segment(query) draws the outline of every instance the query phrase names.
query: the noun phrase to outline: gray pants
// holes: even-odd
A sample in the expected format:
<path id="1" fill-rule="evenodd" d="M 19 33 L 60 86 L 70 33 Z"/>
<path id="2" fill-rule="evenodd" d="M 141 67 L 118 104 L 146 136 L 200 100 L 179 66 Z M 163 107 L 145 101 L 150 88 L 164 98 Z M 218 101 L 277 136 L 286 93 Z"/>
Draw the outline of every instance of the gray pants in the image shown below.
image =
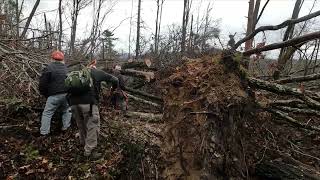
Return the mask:
<path id="1" fill-rule="evenodd" d="M 98 137 L 100 129 L 100 121 L 99 110 L 97 105 L 92 105 L 91 111 L 90 108 L 90 104 L 80 104 L 78 105 L 74 105 L 71 107 L 75 120 L 76 118 L 77 125 L 79 129 L 80 139 L 80 144 L 84 145 L 84 147 L 85 153 L 90 154 L 93 149 L 97 146 L 98 141 Z"/>
<path id="2" fill-rule="evenodd" d="M 62 114 L 63 112 L 62 119 L 63 125 L 62 130 L 65 130 L 69 128 L 70 127 L 71 115 L 72 117 L 71 113 L 70 108 L 67 102 L 66 95 L 66 93 L 62 94 L 53 95 L 48 97 L 46 103 L 44 110 L 42 114 L 41 123 L 40 132 L 42 135 L 46 135 L 49 134 L 50 130 L 51 122 L 52 117 L 57 109 L 60 107 L 62 108 Z"/>

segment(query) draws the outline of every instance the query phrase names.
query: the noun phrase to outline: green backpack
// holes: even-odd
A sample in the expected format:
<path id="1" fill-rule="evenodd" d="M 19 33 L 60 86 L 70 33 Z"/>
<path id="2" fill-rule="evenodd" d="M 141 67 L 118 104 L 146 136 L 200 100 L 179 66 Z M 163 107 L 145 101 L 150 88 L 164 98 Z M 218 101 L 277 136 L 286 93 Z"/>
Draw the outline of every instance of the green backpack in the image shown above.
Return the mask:
<path id="1" fill-rule="evenodd" d="M 73 94 L 82 94 L 90 91 L 93 87 L 93 81 L 91 75 L 91 70 L 87 68 L 83 68 L 82 70 L 78 71 L 73 71 L 68 74 L 66 79 L 65 80 L 65 85 L 69 92 Z"/>

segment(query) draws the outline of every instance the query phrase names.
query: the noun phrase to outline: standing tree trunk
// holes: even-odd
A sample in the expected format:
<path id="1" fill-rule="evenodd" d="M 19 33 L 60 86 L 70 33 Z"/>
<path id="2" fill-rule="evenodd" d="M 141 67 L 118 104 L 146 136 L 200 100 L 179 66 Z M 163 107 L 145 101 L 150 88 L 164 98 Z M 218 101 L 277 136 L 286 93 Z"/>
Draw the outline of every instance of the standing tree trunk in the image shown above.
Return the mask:
<path id="1" fill-rule="evenodd" d="M 48 29 L 48 25 L 46 15 L 44 12 L 44 21 L 45 25 L 44 23 L 45 27 L 44 26 L 45 30 L 43 34 L 45 37 L 45 38 L 42 39 L 45 41 L 47 42 L 45 42 L 46 46 L 45 48 L 48 48 L 49 46 L 49 37 L 46 37 L 47 34 L 48 34 L 49 30 Z"/>
<path id="2" fill-rule="evenodd" d="M 289 59 L 291 58 L 295 51 L 295 48 L 291 47 L 286 47 L 288 48 L 282 48 L 279 55 L 278 60 L 279 58 L 278 63 L 275 71 L 273 74 L 273 78 L 276 80 L 280 78 L 280 74 L 283 70 L 288 60 Z M 301 0 L 296 0 L 295 6 L 292 14 L 292 18 L 290 19 L 297 19 L 303 3 L 305 1 Z M 285 41 L 292 38 L 293 36 L 294 29 L 295 25 L 293 24 L 294 25 L 289 25 L 286 30 L 285 34 L 283 38 L 283 41 Z"/>
<path id="3" fill-rule="evenodd" d="M 255 30 L 257 23 L 258 15 L 260 7 L 261 1 L 262 0 L 256 0 L 253 14 L 252 31 L 251 29 L 251 33 L 252 32 Z"/>
<path id="4" fill-rule="evenodd" d="M 73 8 L 72 15 L 71 19 L 72 19 L 71 31 L 70 48 L 70 56 L 72 56 L 74 52 L 74 47 L 76 35 L 77 25 L 77 20 L 79 12 L 79 0 L 73 0 Z"/>
<path id="5" fill-rule="evenodd" d="M 188 12 L 189 0 L 184 0 L 183 15 L 182 28 L 182 32 L 181 47 L 181 53 L 184 54 L 185 50 L 186 38 L 186 34 L 187 24 L 188 18 L 187 20 Z"/>
<path id="6" fill-rule="evenodd" d="M 137 32 L 136 47 L 136 59 L 138 59 L 140 52 L 140 21 L 141 5 L 141 0 L 139 0 L 138 3 L 138 10 L 137 25 Z"/>
<path id="7" fill-rule="evenodd" d="M 189 45 L 188 45 L 190 50 L 191 50 L 192 53 L 193 49 L 193 14 L 191 17 L 190 30 Z"/>
<path id="8" fill-rule="evenodd" d="M 62 26 L 62 0 L 59 0 L 59 31 L 58 44 L 58 48 L 61 52 L 62 45 L 62 41 L 61 43 L 62 39 L 62 35 L 63 31 Z"/>
<path id="9" fill-rule="evenodd" d="M 133 14 L 132 16 L 133 12 L 133 3 L 134 5 L 133 1 L 134 0 L 132 0 L 131 9 L 130 23 L 129 36 L 128 52 L 128 60 L 131 56 L 131 42 L 132 28 L 132 18 Z"/>
<path id="10" fill-rule="evenodd" d="M 157 5 L 156 20 L 156 27 L 154 39 L 154 53 L 157 54 L 158 54 L 158 34 L 159 18 L 160 2 L 160 0 L 157 0 Z"/>
<path id="11" fill-rule="evenodd" d="M 16 2 L 16 8 L 15 6 L 16 16 L 16 39 L 19 39 L 19 22 L 20 20 L 19 15 L 20 17 L 19 10 L 19 6 L 18 2 L 19 4 L 18 0 L 14 1 Z"/>
<path id="12" fill-rule="evenodd" d="M 254 0 L 249 0 L 249 4 L 248 15 L 247 27 L 246 36 L 247 36 L 252 33 L 253 27 L 253 22 L 254 18 L 253 20 L 254 6 Z M 245 42 L 245 51 L 246 51 L 252 48 L 252 39 L 251 39 Z"/>
<path id="13" fill-rule="evenodd" d="M 33 8 L 28 18 L 22 33 L 21 34 L 20 38 L 22 38 L 20 39 L 24 38 L 28 29 L 32 19 L 38 6 L 40 2 L 40 0 L 37 0 L 34 6 L 33 7 Z"/>

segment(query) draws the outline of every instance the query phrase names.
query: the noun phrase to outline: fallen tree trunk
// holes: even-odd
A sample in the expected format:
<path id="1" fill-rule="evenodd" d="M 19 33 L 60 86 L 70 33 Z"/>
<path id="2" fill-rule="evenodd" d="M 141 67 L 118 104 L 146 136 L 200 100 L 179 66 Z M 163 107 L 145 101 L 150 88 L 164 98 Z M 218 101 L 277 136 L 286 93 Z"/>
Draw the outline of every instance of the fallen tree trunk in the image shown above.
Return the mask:
<path id="1" fill-rule="evenodd" d="M 127 62 L 129 63 L 123 63 L 121 67 L 123 69 L 128 69 L 135 68 L 142 69 L 146 69 L 150 70 L 157 71 L 157 69 L 152 67 L 148 67 L 145 63 L 146 62 L 129 62 L 131 63 Z"/>
<path id="2" fill-rule="evenodd" d="M 282 111 L 269 108 L 270 109 L 265 109 L 269 112 L 276 115 L 276 116 L 280 117 L 290 124 L 299 128 L 302 128 L 311 130 L 320 131 L 320 127 L 313 126 L 311 125 L 303 124 L 299 122 L 291 117 L 286 113 L 282 112 Z"/>
<path id="3" fill-rule="evenodd" d="M 127 87 L 125 87 L 125 91 L 127 91 L 133 94 L 142 96 L 148 98 L 152 100 L 163 102 L 162 98 L 148 93 L 141 91 L 137 90 Z"/>
<path id="4" fill-rule="evenodd" d="M 253 78 L 247 78 L 250 87 L 266 90 L 277 94 L 284 95 L 292 95 L 304 101 L 310 107 L 320 110 L 320 103 L 316 100 L 319 100 L 319 96 L 316 94 L 310 91 L 303 91 L 299 89 L 295 88 L 291 88 L 286 86 L 266 81 Z"/>
<path id="5" fill-rule="evenodd" d="M 275 43 L 268 45 L 265 46 L 261 48 L 257 48 L 253 49 L 243 52 L 244 57 L 245 56 L 249 56 L 253 54 L 260 53 L 260 52 L 272 50 L 281 48 L 290 46 L 294 46 L 298 44 L 306 42 L 312 40 L 320 38 L 320 31 L 318 31 L 316 32 L 310 33 L 305 35 L 290 39 L 291 40 L 284 41 L 279 43 Z"/>
<path id="6" fill-rule="evenodd" d="M 162 116 L 162 114 L 146 113 L 140 112 L 128 111 L 127 110 L 126 115 L 132 118 L 137 118 L 148 121 L 149 122 L 158 122 L 162 121 L 163 114 Z"/>
<path id="7" fill-rule="evenodd" d="M 153 81 L 155 77 L 154 72 L 149 72 L 139 71 L 131 69 L 126 69 L 124 70 L 120 70 L 120 72 L 122 75 L 136 77 L 144 79 L 148 81 L 149 83 L 152 79 Z"/>
<path id="8" fill-rule="evenodd" d="M 278 161 L 273 161 L 275 162 L 264 162 L 256 166 L 256 174 L 261 177 L 269 179 L 305 179 L 316 180 L 320 180 L 320 176 L 317 172 L 313 172 L 311 169 L 305 170 L 298 166 L 293 166 L 293 165 Z"/>
<path id="9" fill-rule="evenodd" d="M 146 99 L 139 98 L 127 93 L 128 97 L 136 101 L 146 104 L 159 108 L 161 108 L 161 105 L 158 104 L 150 101 L 144 100 Z"/>
<path id="10" fill-rule="evenodd" d="M 316 74 L 313 74 L 305 76 L 291 77 L 283 79 L 281 79 L 274 82 L 281 84 L 290 83 L 302 82 L 306 81 L 310 81 L 320 79 L 320 73 Z"/>
<path id="11" fill-rule="evenodd" d="M 307 115 L 313 115 L 320 116 L 320 112 L 316 110 L 310 109 L 305 109 L 295 108 L 282 106 L 278 106 L 274 108 L 287 112 L 290 112 L 295 113 Z"/>
<path id="12" fill-rule="evenodd" d="M 278 30 L 287 26 L 296 24 L 310 19 L 316 17 L 320 15 L 320 11 L 316 11 L 316 12 L 310 14 L 299 18 L 297 19 L 290 19 L 285 21 L 280 24 L 273 26 L 262 26 L 258 28 L 250 34 L 236 43 L 234 47 L 234 49 L 236 49 L 243 43 L 251 39 L 260 32 L 268 30 Z"/>
<path id="13" fill-rule="evenodd" d="M 280 100 L 274 101 L 270 103 L 269 102 L 269 106 L 283 106 L 296 107 L 301 105 L 302 106 L 304 105 L 304 101 L 297 99 L 291 99 L 289 100 Z"/>

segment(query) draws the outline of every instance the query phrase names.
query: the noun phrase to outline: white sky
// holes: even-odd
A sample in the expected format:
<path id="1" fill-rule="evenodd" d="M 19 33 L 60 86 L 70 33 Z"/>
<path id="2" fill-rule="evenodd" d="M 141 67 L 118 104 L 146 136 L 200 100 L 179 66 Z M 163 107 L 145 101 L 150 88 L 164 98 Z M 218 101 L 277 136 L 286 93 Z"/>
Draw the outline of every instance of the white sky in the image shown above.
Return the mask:
<path id="1" fill-rule="evenodd" d="M 192 12 L 197 17 L 197 9 L 200 8 L 200 16 L 204 13 L 208 3 L 213 3 L 212 17 L 215 19 L 221 19 L 221 38 L 227 41 L 229 33 L 237 32 L 236 40 L 242 37 L 246 27 L 246 20 L 248 5 L 248 0 L 193 0 L 193 7 Z M 265 25 L 274 25 L 280 23 L 286 19 L 290 18 L 295 1 L 296 0 L 271 0 L 268 5 L 261 19 L 258 24 L 258 26 Z M 181 24 L 182 18 L 183 0 L 165 0 L 163 8 L 162 29 L 174 23 Z M 131 0 L 118 0 L 117 4 L 114 7 L 112 13 L 108 15 L 103 25 L 103 29 L 117 27 L 122 20 L 130 17 L 131 9 Z M 156 14 L 156 0 L 142 0 L 142 19 L 148 28 L 142 30 L 142 34 L 149 36 L 154 33 Z M 77 38 L 81 38 L 88 37 L 92 23 L 93 8 L 91 6 L 80 12 L 78 23 Z M 128 18 L 114 31 L 115 37 L 119 38 L 116 44 L 116 49 L 127 51 L 128 49 L 128 41 L 130 22 Z M 47 18 L 57 26 L 58 24 L 58 16 L 57 12 L 58 4 L 58 0 L 41 0 L 37 12 L 41 12 L 51 10 L 55 10 L 47 14 Z M 308 14 L 313 3 L 313 0 L 305 0 L 305 2 L 300 13 L 300 17 Z M 280 41 L 280 33 L 268 32 L 267 34 L 267 43 L 276 41 Z M 65 34 L 69 36 L 70 30 L 67 21 L 70 22 L 70 12 L 66 9 L 66 14 L 63 18 L 69 17 L 64 23 Z M 24 15 L 27 16 L 36 0 L 26 0 Z M 33 26 L 43 23 L 43 15 L 38 15 L 32 22 Z M 134 0 L 134 15 L 136 15 L 137 5 L 138 0 Z M 317 3 L 313 11 L 320 10 L 320 3 Z M 111 4 L 107 1 L 104 6 L 105 10 Z M 72 3 L 72 0 L 62 0 L 65 2 Z M 262 0 L 260 10 L 264 4 L 265 0 Z M 317 28 L 320 29 L 319 24 L 316 24 Z M 135 28 L 134 29 L 133 35 L 135 38 Z M 136 20 L 134 18 L 133 23 L 135 25 Z"/>

